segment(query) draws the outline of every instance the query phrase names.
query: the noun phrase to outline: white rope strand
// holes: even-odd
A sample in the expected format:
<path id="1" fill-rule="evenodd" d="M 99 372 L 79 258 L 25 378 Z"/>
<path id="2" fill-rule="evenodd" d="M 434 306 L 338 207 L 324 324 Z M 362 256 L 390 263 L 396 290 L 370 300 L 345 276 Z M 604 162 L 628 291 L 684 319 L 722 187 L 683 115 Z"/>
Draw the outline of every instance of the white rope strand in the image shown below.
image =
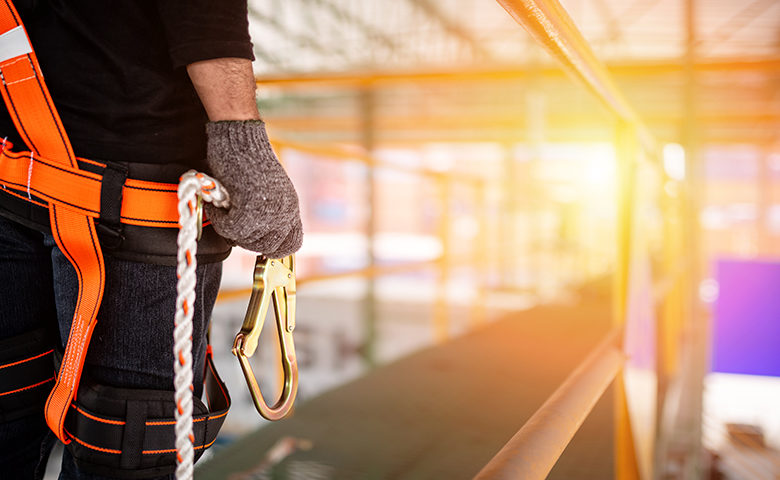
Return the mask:
<path id="1" fill-rule="evenodd" d="M 198 196 L 216 206 L 227 208 L 229 201 L 227 193 L 216 180 L 204 174 L 190 170 L 181 177 L 178 189 L 179 235 L 178 233 L 177 272 L 178 277 L 174 337 L 174 380 L 176 408 L 175 413 L 176 424 L 175 428 L 177 460 L 176 480 L 189 480 L 193 478 L 194 449 L 193 445 L 192 396 L 193 371 L 192 352 L 192 322 L 195 300 L 197 243 L 199 230 L 197 210 Z"/>

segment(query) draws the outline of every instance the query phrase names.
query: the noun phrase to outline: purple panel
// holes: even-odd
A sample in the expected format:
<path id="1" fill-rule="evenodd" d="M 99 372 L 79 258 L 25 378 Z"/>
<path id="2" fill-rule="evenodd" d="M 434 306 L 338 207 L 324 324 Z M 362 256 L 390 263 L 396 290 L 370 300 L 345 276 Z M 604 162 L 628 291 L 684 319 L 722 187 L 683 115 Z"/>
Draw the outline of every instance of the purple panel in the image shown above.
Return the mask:
<path id="1" fill-rule="evenodd" d="M 736 260 L 720 260 L 717 264 L 717 274 L 719 285 L 719 294 L 715 312 L 712 369 L 717 372 L 772 376 L 780 376 L 780 263 Z"/>

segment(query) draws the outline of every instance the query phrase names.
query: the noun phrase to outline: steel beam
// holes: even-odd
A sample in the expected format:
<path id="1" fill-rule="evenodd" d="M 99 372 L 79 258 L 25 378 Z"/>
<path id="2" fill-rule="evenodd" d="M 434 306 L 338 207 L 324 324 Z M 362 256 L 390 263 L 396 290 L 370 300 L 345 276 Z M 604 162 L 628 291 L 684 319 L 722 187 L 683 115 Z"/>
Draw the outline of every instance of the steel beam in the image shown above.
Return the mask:
<path id="1" fill-rule="evenodd" d="M 622 329 L 628 324 L 629 291 L 631 284 L 631 258 L 644 252 L 634 252 L 635 221 L 637 178 L 637 166 L 640 161 L 641 150 L 638 141 L 636 125 L 621 120 L 617 123 L 615 144 L 616 146 L 618 178 L 617 184 L 616 241 L 616 253 L 612 295 L 613 311 L 613 324 Z M 636 480 L 640 478 L 639 467 L 633 435 L 624 375 L 622 371 L 615 380 L 614 399 L 614 450 L 615 480 Z"/>
<path id="2" fill-rule="evenodd" d="M 375 246 L 376 237 L 378 232 L 378 212 L 377 198 L 378 180 L 374 162 L 367 164 L 363 185 L 365 186 L 364 203 L 368 211 L 365 217 L 365 235 L 367 240 L 366 259 L 367 269 L 374 269 L 377 265 Z M 362 349 L 365 363 L 369 367 L 376 367 L 376 352 L 378 312 L 376 298 L 377 283 L 375 277 L 367 277 L 365 283 L 365 290 L 363 302 L 364 341 Z M 360 100 L 361 142 L 364 150 L 369 157 L 373 159 L 373 153 L 376 146 L 376 103 L 375 92 L 368 89 L 363 91 Z"/>
<path id="3" fill-rule="evenodd" d="M 427 269 L 431 269 L 438 266 L 441 260 L 437 257 L 429 260 L 416 261 L 386 266 L 375 266 L 371 268 L 365 268 L 340 272 L 317 272 L 296 279 L 296 283 L 298 287 L 315 283 L 352 278 L 358 278 L 367 279 L 373 277 L 377 277 L 417 271 Z M 253 293 L 251 288 L 239 288 L 235 289 L 220 289 L 216 300 L 218 303 L 239 300 L 244 300 Z"/>
<path id="4" fill-rule="evenodd" d="M 444 128 L 426 131 L 410 127 L 406 130 L 384 131 L 379 132 L 377 142 L 384 147 L 410 148 L 432 143 L 447 143 L 451 144 L 495 142 L 499 144 L 514 143 L 521 143 L 529 141 L 527 135 L 516 128 L 461 129 L 457 130 Z M 750 143 L 770 147 L 778 142 L 774 132 L 754 132 L 754 129 L 743 134 L 713 133 L 701 136 L 699 140 L 710 145 L 730 146 Z M 360 141 L 354 131 L 335 130 L 313 132 L 305 131 L 280 132 L 292 140 L 316 144 L 354 144 Z M 592 142 L 611 142 L 614 138 L 613 129 L 599 127 L 585 130 L 564 131 L 548 130 L 547 139 L 550 143 Z M 658 132 L 657 138 L 663 143 L 679 142 L 679 135 L 672 131 Z"/>
<path id="5" fill-rule="evenodd" d="M 463 108 L 464 114 L 457 117 L 445 112 L 420 115 L 414 112 L 410 115 L 386 115 L 378 116 L 376 122 L 377 128 L 382 131 L 393 131 L 411 129 L 487 129 L 496 128 L 527 129 L 528 120 L 506 113 L 489 115 L 468 113 L 468 109 Z M 339 130 L 354 131 L 360 126 L 360 119 L 351 116 L 337 115 L 285 115 L 270 111 L 263 114 L 275 127 L 287 131 L 334 131 Z M 737 126 L 750 127 L 765 126 L 771 129 L 780 130 L 780 112 L 776 114 L 744 114 L 740 112 L 719 112 L 697 115 L 694 120 L 699 126 Z M 552 130 L 563 130 L 587 127 L 609 127 L 612 122 L 600 115 L 572 114 L 561 114 L 549 113 L 547 117 L 547 129 Z M 646 117 L 648 125 L 652 128 L 675 125 L 681 123 L 685 118 L 679 114 L 660 114 Z"/>
<path id="6" fill-rule="evenodd" d="M 686 70 L 686 81 L 683 87 L 683 93 L 685 117 L 680 126 L 682 141 L 686 153 L 685 183 L 686 203 L 685 234 L 686 266 L 684 283 L 687 287 L 686 298 L 686 315 L 682 342 L 684 346 L 677 410 L 677 424 L 674 439 L 685 455 L 683 474 L 686 478 L 703 477 L 702 435 L 703 382 L 707 369 L 707 318 L 699 298 L 699 286 L 703 277 L 701 244 L 702 234 L 700 217 L 703 182 L 703 167 L 700 154 L 700 132 L 695 120 L 699 106 L 699 79 L 693 67 L 696 63 L 698 42 L 697 19 L 698 0 L 684 0 L 684 11 L 686 42 L 685 58 Z"/>
<path id="7" fill-rule="evenodd" d="M 696 40 L 697 45 L 710 44 L 710 50 L 722 43 L 727 41 L 750 24 L 767 10 L 777 5 L 776 0 L 754 0 L 742 9 L 726 22 L 717 28 L 711 37 L 706 39 L 700 37 Z"/>
<path id="8" fill-rule="evenodd" d="M 620 19 L 614 14 L 611 7 L 606 0 L 594 0 L 594 4 L 603 20 L 606 31 L 607 40 L 611 42 L 616 42 L 623 39 L 623 33 L 621 27 Z"/>
<path id="9" fill-rule="evenodd" d="M 617 20 L 621 28 L 626 29 L 628 28 L 638 21 L 647 13 L 658 4 L 661 0 L 637 0 L 628 6 L 619 16 Z"/>
<path id="10" fill-rule="evenodd" d="M 316 37 L 290 31 L 277 19 L 271 16 L 262 13 L 253 8 L 249 8 L 249 16 L 269 26 L 280 33 L 283 37 L 291 40 L 301 46 L 322 54 L 335 54 L 345 59 L 346 55 L 343 49 L 339 48 L 334 49 L 325 47 Z"/>
<path id="11" fill-rule="evenodd" d="M 450 19 L 430 0 L 410 0 L 412 4 L 419 8 L 423 13 L 441 25 L 445 32 L 468 45 L 474 54 L 478 57 L 485 60 L 489 60 L 493 57 L 490 51 L 481 44 L 466 28 Z"/>
<path id="12" fill-rule="evenodd" d="M 356 15 L 340 7 L 328 0 L 309 0 L 328 11 L 335 17 L 346 22 L 358 30 L 368 39 L 383 46 L 394 53 L 399 50 L 400 46 L 393 37 L 378 30 L 376 26 L 368 24 Z"/>
<path id="13" fill-rule="evenodd" d="M 345 72 L 289 75 L 263 75 L 256 78 L 258 85 L 291 88 L 349 87 L 378 84 L 413 83 L 440 83 L 502 81 L 527 78 L 531 67 L 522 66 L 510 68 L 487 68 L 444 70 L 375 71 L 349 71 Z M 694 66 L 695 70 L 702 73 L 713 72 L 726 73 L 753 72 L 780 73 L 780 59 L 738 59 L 701 62 Z M 619 77 L 628 76 L 644 76 L 674 74 L 682 75 L 685 71 L 685 65 L 678 61 L 660 63 L 622 63 L 608 65 L 607 70 L 610 75 Z M 556 66 L 537 69 L 538 75 L 547 78 L 561 78 L 565 72 Z"/>
<path id="14" fill-rule="evenodd" d="M 253 51 L 256 56 L 257 57 L 263 60 L 267 63 L 277 67 L 283 70 L 287 69 L 283 62 L 274 55 L 267 51 L 261 48 L 256 44 L 253 47 Z"/>

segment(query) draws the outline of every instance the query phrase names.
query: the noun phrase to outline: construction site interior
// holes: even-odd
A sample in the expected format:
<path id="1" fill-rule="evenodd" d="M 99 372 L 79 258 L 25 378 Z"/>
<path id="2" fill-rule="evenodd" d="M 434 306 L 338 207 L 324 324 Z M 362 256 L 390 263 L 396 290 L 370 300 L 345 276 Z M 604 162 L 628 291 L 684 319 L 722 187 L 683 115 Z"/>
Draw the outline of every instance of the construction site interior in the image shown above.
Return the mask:
<path id="1" fill-rule="evenodd" d="M 780 479 L 780 139 L 780 1 L 767 0 L 250 0 L 250 31 L 254 41 L 258 104 L 279 156 L 299 192 L 306 238 L 297 258 L 297 319 L 294 334 L 300 374 L 296 408 L 288 418 L 271 423 L 258 416 L 230 347 L 246 311 L 255 256 L 236 248 L 225 264 L 222 288 L 212 319 L 211 340 L 222 376 L 231 390 L 234 405 L 216 444 L 195 467 L 198 479 L 458 479 L 462 478 L 641 479 Z M 269 402 L 281 387 L 278 338 L 269 319 L 252 363 Z"/>

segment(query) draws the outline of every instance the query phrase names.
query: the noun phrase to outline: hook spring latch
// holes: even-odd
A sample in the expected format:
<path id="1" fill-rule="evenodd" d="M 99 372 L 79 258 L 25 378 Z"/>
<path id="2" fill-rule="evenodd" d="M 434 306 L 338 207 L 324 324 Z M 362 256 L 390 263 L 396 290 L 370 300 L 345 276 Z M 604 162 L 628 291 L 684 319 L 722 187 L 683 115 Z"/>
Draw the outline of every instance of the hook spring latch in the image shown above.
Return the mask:
<path id="1" fill-rule="evenodd" d="M 293 331 L 295 327 L 295 303 L 296 289 L 294 255 L 280 259 L 270 259 L 259 255 L 255 263 L 253 288 L 246 316 L 240 331 L 235 338 L 232 351 L 239 361 L 258 412 L 267 420 L 277 420 L 285 417 L 292 409 L 297 391 L 298 371 L 293 339 Z M 284 377 L 281 395 L 276 403 L 270 407 L 265 401 L 249 361 L 256 350 L 265 318 L 271 303 L 273 304 L 281 353 L 281 360 Z"/>

